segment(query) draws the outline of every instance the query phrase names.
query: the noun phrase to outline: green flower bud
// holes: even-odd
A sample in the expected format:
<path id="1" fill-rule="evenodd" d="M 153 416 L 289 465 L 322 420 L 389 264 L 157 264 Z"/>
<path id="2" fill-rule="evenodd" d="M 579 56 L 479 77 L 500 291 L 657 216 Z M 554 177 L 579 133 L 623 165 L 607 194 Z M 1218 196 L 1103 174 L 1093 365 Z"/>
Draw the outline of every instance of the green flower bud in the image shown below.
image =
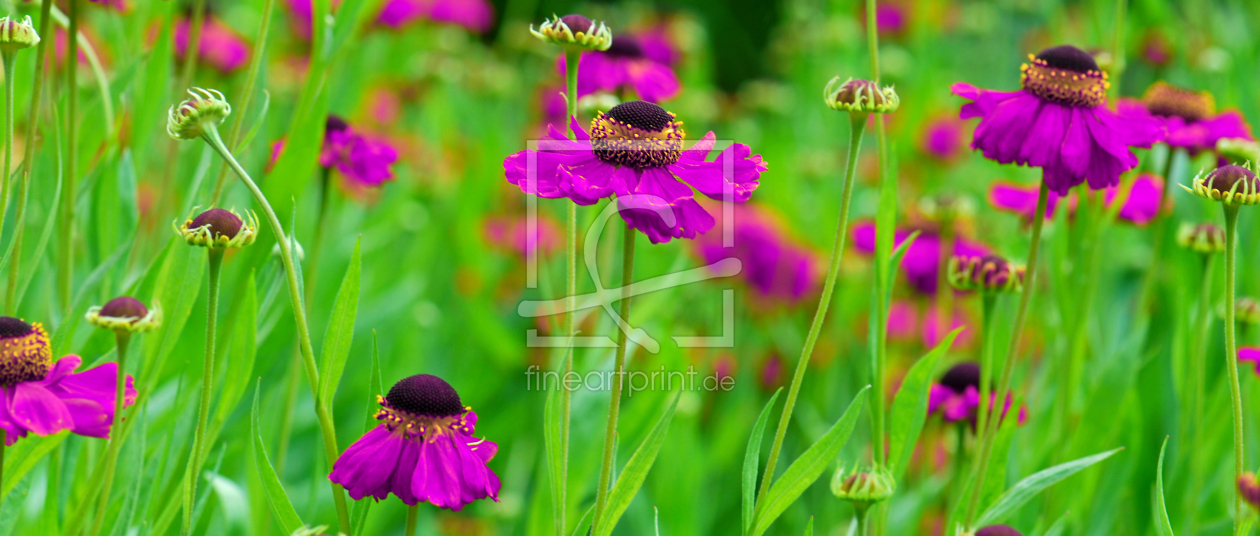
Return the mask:
<path id="1" fill-rule="evenodd" d="M 32 20 L 28 15 L 20 21 L 15 20 L 10 16 L 0 18 L 0 51 L 8 53 L 34 46 L 40 42 L 40 38 L 32 24 Z"/>
<path id="2" fill-rule="evenodd" d="M 1225 231 L 1220 227 L 1211 223 L 1192 224 L 1187 222 L 1181 224 L 1177 237 L 1177 242 L 1181 247 L 1204 254 L 1223 253 L 1226 243 Z"/>
<path id="3" fill-rule="evenodd" d="M 1217 141 L 1216 147 L 1216 151 L 1230 161 L 1235 162 L 1260 161 L 1260 143 L 1254 141 L 1238 138 L 1224 138 Z"/>
<path id="4" fill-rule="evenodd" d="M 103 306 L 95 306 L 89 309 L 85 317 L 88 322 L 94 326 L 118 332 L 134 333 L 151 331 L 159 327 L 162 321 L 161 305 L 157 304 L 151 310 L 138 300 L 128 296 L 122 296 L 109 301 Z"/>
<path id="5" fill-rule="evenodd" d="M 257 235 L 258 221 L 254 212 L 247 212 L 248 220 L 244 219 L 233 210 L 216 209 L 208 210 L 187 221 L 180 227 L 176 228 L 176 232 L 182 236 L 189 245 L 213 248 L 237 248 L 253 244 Z"/>
<path id="6" fill-rule="evenodd" d="M 898 109 L 900 101 L 898 96 L 892 87 L 885 87 L 881 89 L 877 83 L 869 80 L 850 78 L 841 84 L 838 76 L 830 81 L 824 89 L 824 101 L 831 108 L 839 111 L 875 113 L 889 113 Z"/>
<path id="7" fill-rule="evenodd" d="M 199 138 L 205 133 L 208 127 L 217 127 L 231 112 L 231 107 L 222 94 L 214 89 L 192 88 L 187 91 L 192 97 L 169 109 L 167 132 L 174 139 L 187 140 Z"/>
<path id="8" fill-rule="evenodd" d="M 1005 259 L 996 255 L 974 256 L 959 255 L 951 258 L 948 264 L 947 278 L 952 286 L 960 290 L 977 290 L 988 293 L 1017 293 L 1022 291 L 1025 272 L 1025 268 L 1021 266 L 1013 266 Z"/>
<path id="9" fill-rule="evenodd" d="M 571 14 L 563 17 L 553 15 L 553 19 L 545 20 L 536 31 L 531 24 L 530 32 L 539 39 L 549 43 L 586 50 L 594 50 L 601 51 L 608 50 L 612 43 L 613 37 L 610 30 L 601 22 L 593 21 L 583 15 Z"/>
<path id="10" fill-rule="evenodd" d="M 874 504 L 887 499 L 893 495 L 896 485 L 891 473 L 884 469 L 876 469 L 869 471 L 862 471 L 855 467 L 851 472 L 841 468 L 834 474 L 831 483 L 831 491 L 836 497 L 850 502 L 860 511 L 865 509 Z"/>

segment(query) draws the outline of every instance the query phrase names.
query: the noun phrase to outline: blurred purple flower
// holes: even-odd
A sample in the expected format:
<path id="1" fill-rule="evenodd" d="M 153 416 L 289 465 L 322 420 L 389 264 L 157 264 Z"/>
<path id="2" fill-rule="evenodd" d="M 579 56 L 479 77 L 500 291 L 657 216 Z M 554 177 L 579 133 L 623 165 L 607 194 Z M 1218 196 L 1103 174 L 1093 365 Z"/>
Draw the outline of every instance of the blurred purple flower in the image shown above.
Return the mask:
<path id="1" fill-rule="evenodd" d="M 386 141 L 357 132 L 339 117 L 330 115 L 327 120 L 324 138 L 319 157 L 319 164 L 326 169 L 336 169 L 348 180 L 346 186 L 354 188 L 377 187 L 395 178 L 391 166 L 399 159 L 396 149 Z M 273 143 L 271 159 L 268 165 L 268 170 L 279 159 L 287 140 L 281 139 Z"/>
<path id="2" fill-rule="evenodd" d="M 705 263 L 712 264 L 727 258 L 738 258 L 742 264 L 741 276 L 760 297 L 794 304 L 817 289 L 822 275 L 820 260 L 815 252 L 808 248 L 795 243 L 768 208 L 748 204 L 734 206 L 733 247 L 724 247 L 722 233 L 709 233 L 698 238 L 693 246 Z"/>
<path id="3" fill-rule="evenodd" d="M 501 481 L 486 464 L 497 454 L 498 444 L 473 437 L 478 415 L 462 404 L 456 391 L 445 381 L 435 376 L 422 374 L 405 378 L 394 385 L 386 396 L 377 398 L 382 408 L 375 417 L 382 422 L 350 446 L 335 462 L 329 480 L 343 486 L 356 501 L 371 495 L 379 501 L 392 493 L 409 506 L 427 501 L 437 507 L 458 511 L 475 500 L 487 498 L 497 501 Z"/>
<path id="4" fill-rule="evenodd" d="M 220 22 L 215 18 L 207 16 L 204 21 L 198 45 L 198 55 L 204 62 L 222 73 L 230 73 L 246 65 L 250 58 L 250 46 L 228 26 Z M 177 56 L 184 59 L 187 50 L 191 23 L 187 17 L 177 21 L 174 31 L 174 43 Z"/>
<path id="5" fill-rule="evenodd" d="M 692 239 L 713 227 L 714 219 L 694 198 L 693 188 L 711 198 L 722 201 L 729 192 L 732 201 L 743 202 L 750 198 L 766 165 L 759 155 L 752 155 L 749 146 L 736 143 L 727 148 L 713 161 L 705 161 L 716 142 L 712 131 L 686 151 L 682 150 L 684 134 L 675 116 L 657 105 L 643 101 L 628 101 L 596 116 L 588 133 L 574 118 L 570 123 L 578 139 L 572 141 L 552 126 L 543 149 L 520 151 L 504 159 L 505 178 L 526 193 L 545 198 L 568 198 L 579 205 L 590 205 L 605 197 L 616 196 L 620 214 L 629 226 L 646 234 L 653 243 L 667 242 L 674 238 Z"/>
<path id="6" fill-rule="evenodd" d="M 654 103 L 670 99 L 677 95 L 681 87 L 679 80 L 667 61 L 674 59 L 676 55 L 664 40 L 657 35 L 644 40 L 634 34 L 616 35 L 610 48 L 602 52 L 593 51 L 581 53 L 579 63 L 577 93 L 579 98 L 598 91 L 616 91 L 622 88 L 631 88 L 640 99 Z M 566 72 L 565 59 L 562 54 L 557 61 L 557 70 L 563 77 Z"/>
<path id="7" fill-rule="evenodd" d="M 912 340 L 917 333 L 918 325 L 918 314 L 914 304 L 910 302 L 898 300 L 890 303 L 889 312 L 886 328 L 888 340 Z"/>
<path id="8" fill-rule="evenodd" d="M 931 384 L 929 395 L 929 414 L 939 413 L 946 422 L 969 421 L 974 428 L 976 423 L 977 411 L 980 407 L 980 395 L 979 391 L 981 376 L 980 366 L 973 362 L 964 362 L 956 365 L 947 371 L 939 382 Z M 1023 425 L 1027 419 L 1027 407 L 1020 406 L 1017 424 Z M 1003 419 L 1009 411 L 1012 401 L 1011 393 L 1007 393 L 1002 414 Z M 990 393 L 990 401 L 996 400 L 996 393 Z"/>
<path id="9" fill-rule="evenodd" d="M 1118 214 L 1120 219 L 1142 226 L 1154 219 L 1160 208 L 1160 201 L 1164 188 L 1164 180 L 1156 175 L 1144 173 L 1136 177 Z M 1039 185 L 1021 185 L 1005 182 L 998 182 L 991 185 L 989 192 L 990 203 L 997 209 L 1016 213 L 1022 217 L 1026 222 L 1030 222 L 1035 211 Z M 1050 191 L 1045 215 L 1046 219 L 1052 219 L 1056 207 L 1062 198 L 1056 193 Z M 1105 200 L 1108 205 L 1112 203 L 1118 193 L 1120 186 L 1108 187 Z M 1075 211 L 1077 201 L 1075 193 L 1070 193 L 1067 198 L 1069 216 Z"/>
<path id="10" fill-rule="evenodd" d="M 877 31 L 881 34 L 895 34 L 903 32 L 906 28 L 908 18 L 905 12 L 905 8 L 899 4 L 894 2 L 880 2 L 876 8 L 876 23 Z"/>
<path id="11" fill-rule="evenodd" d="M 1106 108 L 1106 75 L 1100 71 L 1093 57 L 1078 48 L 1066 45 L 1043 50 L 1023 67 L 1022 90 L 1007 92 L 979 89 L 963 82 L 952 85 L 952 93 L 972 101 L 961 108 L 962 119 L 979 118 L 971 147 L 982 151 L 985 157 L 1004 164 L 1014 163 L 1043 169 L 1043 179 L 1051 191 L 1066 196 L 1071 187 L 1088 182 L 1091 188 L 1100 189 L 1118 184 L 1120 174 L 1139 164 L 1130 147 L 1148 148 L 1163 138 L 1162 123 L 1151 118 L 1122 117 Z"/>
<path id="12" fill-rule="evenodd" d="M 30 433 L 45 437 L 66 430 L 82 436 L 108 438 L 113 423 L 118 369 L 117 363 L 110 362 L 82 372 L 74 373 L 83 360 L 77 355 L 68 355 L 53 363 L 47 334 L 39 323 L 33 325 L 12 317 L 0 317 L 0 428 L 5 431 L 5 445 L 9 446 Z M 136 392 L 128 374 L 124 399 L 124 408 L 134 402 Z"/>
<path id="13" fill-rule="evenodd" d="M 1216 113 L 1214 100 L 1210 93 L 1186 90 L 1162 82 L 1158 82 L 1150 87 L 1142 100 L 1120 99 L 1117 103 L 1117 112 L 1123 117 L 1138 119 L 1155 119 L 1163 122 L 1168 133 L 1163 142 L 1172 147 L 1184 148 L 1191 155 L 1214 150 L 1218 141 L 1222 139 L 1241 139 L 1251 141 L 1255 140 L 1250 128 L 1241 114 L 1235 110 Z"/>
<path id="14" fill-rule="evenodd" d="M 563 235 L 559 225 L 551 218 L 541 214 L 535 220 L 536 226 L 531 229 L 527 219 L 521 216 L 488 216 L 482 224 L 483 235 L 489 244 L 499 250 L 510 251 L 525 257 L 536 251 L 543 255 L 550 255 L 560 248 Z"/>
<path id="15" fill-rule="evenodd" d="M 1144 225 L 1156 217 L 1160 209 L 1160 199 L 1164 191 L 1164 179 L 1156 175 L 1148 173 L 1144 173 L 1137 176 L 1130 188 L 1124 204 L 1120 209 L 1117 217 L 1138 225 Z M 1117 194 L 1118 188 L 1110 188 L 1107 193 L 1106 202 L 1109 206 Z"/>
<path id="16" fill-rule="evenodd" d="M 966 127 L 964 122 L 954 116 L 943 116 L 928 121 L 924 126 L 920 141 L 920 147 L 923 152 L 940 160 L 947 161 L 953 160 L 960 156 Z"/>
<path id="17" fill-rule="evenodd" d="M 1254 366 L 1256 374 L 1260 376 L 1260 347 L 1239 347 L 1237 351 L 1238 359 L 1240 362 L 1250 363 Z"/>
<path id="18" fill-rule="evenodd" d="M 489 30 L 494 21 L 494 10 L 492 5 L 484 0 L 387 0 L 377 18 L 377 23 L 391 28 L 398 29 L 420 20 L 429 20 L 440 23 L 458 25 L 477 33 L 483 33 Z"/>
<path id="19" fill-rule="evenodd" d="M 900 266 L 912 288 L 926 295 L 934 295 L 936 291 L 940 266 L 940 238 L 935 232 L 923 231 L 907 250 L 901 262 Z M 876 229 L 873 221 L 868 220 L 854 223 L 851 232 L 856 250 L 860 253 L 869 255 L 874 253 Z M 951 255 L 983 256 L 989 253 L 988 248 L 982 244 L 959 238 L 953 244 Z M 903 242 L 912 232 L 907 229 L 897 229 L 895 233 L 895 247 Z"/>

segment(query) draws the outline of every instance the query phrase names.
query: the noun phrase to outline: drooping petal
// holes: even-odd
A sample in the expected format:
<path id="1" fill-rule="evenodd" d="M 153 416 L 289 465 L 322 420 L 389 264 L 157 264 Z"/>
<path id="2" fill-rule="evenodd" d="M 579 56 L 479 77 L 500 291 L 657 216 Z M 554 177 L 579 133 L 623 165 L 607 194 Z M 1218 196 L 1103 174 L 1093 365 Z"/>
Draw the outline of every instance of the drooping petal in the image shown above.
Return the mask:
<path id="1" fill-rule="evenodd" d="M 760 156 L 751 154 L 751 148 L 746 145 L 735 143 L 723 150 L 714 161 L 708 162 L 680 161 L 669 167 L 676 176 L 710 198 L 722 201 L 746 202 L 750 197 L 759 184 L 760 175 L 768 168 Z M 708 140 L 712 132 L 703 139 Z"/>
<path id="2" fill-rule="evenodd" d="M 344 487 L 353 499 L 358 500 L 378 494 L 383 486 L 392 478 L 405 440 L 401 434 L 390 432 L 385 424 L 379 424 L 349 447 L 336 461 L 329 477 L 331 481 Z"/>
<path id="3" fill-rule="evenodd" d="M 51 435 L 72 427 L 74 423 L 74 418 L 70 411 L 59 398 L 43 386 L 33 382 L 26 382 L 13 385 L 13 397 L 10 403 L 10 414 L 13 420 L 22 430 L 18 437 L 24 437 L 28 431 L 41 436 Z"/>

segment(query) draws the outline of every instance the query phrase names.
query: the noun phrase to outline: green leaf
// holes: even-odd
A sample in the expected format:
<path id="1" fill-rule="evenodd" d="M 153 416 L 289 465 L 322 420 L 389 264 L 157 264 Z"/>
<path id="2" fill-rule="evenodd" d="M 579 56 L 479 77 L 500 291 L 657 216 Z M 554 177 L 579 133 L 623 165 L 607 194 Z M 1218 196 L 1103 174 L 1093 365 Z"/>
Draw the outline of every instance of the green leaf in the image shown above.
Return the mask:
<path id="1" fill-rule="evenodd" d="M 259 396 L 261 379 L 257 381 L 251 415 L 252 452 L 254 461 L 254 467 L 262 485 L 265 497 L 277 521 L 286 533 L 291 533 L 303 526 L 303 522 L 298 515 L 287 495 L 266 453 L 261 433 L 259 410 Z"/>
<path id="2" fill-rule="evenodd" d="M 562 445 L 562 414 L 558 396 L 563 386 L 559 382 L 556 390 L 548 390 L 544 407 L 544 417 L 543 428 L 547 467 L 551 489 L 551 493 L 553 513 L 553 525 L 561 532 L 564 527 L 559 527 L 563 513 L 567 507 L 566 501 L 562 496 L 566 460 Z M 572 348 L 568 348 L 557 372 L 563 378 L 563 367 Z"/>
<path id="3" fill-rule="evenodd" d="M 249 146 L 260 130 L 265 121 L 271 100 L 269 91 L 261 90 L 263 97 L 262 104 L 253 125 L 237 143 L 233 151 L 238 151 Z"/>
<path id="4" fill-rule="evenodd" d="M 593 517 L 594 505 L 592 506 L 588 508 L 581 518 L 579 518 L 578 522 L 575 527 L 570 536 L 581 536 L 587 532 L 582 531 L 583 526 L 588 525 Z"/>
<path id="5" fill-rule="evenodd" d="M 658 454 L 666 436 L 681 394 L 680 392 L 661 416 L 653 428 L 632 456 L 618 477 L 607 497 L 607 506 L 601 518 L 595 521 L 599 531 L 592 536 L 608 536 L 641 487 Z"/>
<path id="6" fill-rule="evenodd" d="M 350 352 L 359 300 L 361 267 L 360 252 L 361 236 L 356 242 L 349 265 L 336 298 L 323 342 L 320 354 L 322 361 L 320 368 L 320 401 L 330 409 Z"/>
<path id="7" fill-rule="evenodd" d="M 814 518 L 815 517 L 811 516 L 808 522 L 804 536 L 813 536 L 814 530 Z"/>
<path id="8" fill-rule="evenodd" d="M 1115 449 L 1061 464 L 1041 471 L 1027 477 L 1019 482 L 1009 490 L 984 512 L 976 522 L 974 526 L 984 526 L 996 523 L 1030 500 L 1046 488 L 1062 480 L 1123 450 L 1123 446 Z"/>
<path id="9" fill-rule="evenodd" d="M 252 372 L 256 355 L 258 306 L 255 273 L 251 271 L 245 284 L 245 295 L 235 313 L 236 317 L 234 329 L 228 350 L 224 383 L 220 395 L 216 418 L 216 422 L 224 422 L 236 407 L 242 396 Z"/>
<path id="10" fill-rule="evenodd" d="M 372 362 L 369 376 L 368 401 L 364 427 L 365 434 L 377 424 L 376 416 L 379 405 L 376 398 L 383 393 L 377 334 L 373 329 L 372 336 Z M 353 534 L 362 534 L 370 506 L 374 501 L 362 500 L 356 502 L 351 513 L 351 526 L 355 528 Z"/>
<path id="11" fill-rule="evenodd" d="M 746 534 L 752 524 L 755 511 L 755 498 L 760 451 L 765 428 L 772 410 L 783 388 L 779 388 L 764 407 L 754 424 L 746 449 L 742 473 L 742 532 Z M 767 475 L 763 478 L 773 478 L 773 475 Z"/>
<path id="12" fill-rule="evenodd" d="M 64 441 L 71 434 L 67 430 L 51 436 L 37 436 L 30 434 L 10 447 L 6 447 L 3 469 L 3 486 L 0 490 L 0 500 L 7 496 L 31 469 L 45 456 Z"/>
<path id="13" fill-rule="evenodd" d="M 1167 435 L 1162 444 L 1157 465 L 1157 478 L 1154 491 L 1155 499 L 1155 523 L 1157 531 L 1162 536 L 1175 536 L 1171 524 L 1167 511 L 1166 502 L 1163 489 L 1163 465 L 1168 439 Z"/>
<path id="14" fill-rule="evenodd" d="M 771 487 L 759 509 L 750 534 L 756 536 L 763 534 L 776 519 L 807 489 L 814 483 L 827 467 L 831 465 L 851 434 L 870 390 L 869 384 L 859 392 L 841 417 L 828 431 L 793 462 L 784 473 Z"/>
<path id="15" fill-rule="evenodd" d="M 911 456 L 926 419 L 928 400 L 935 369 L 939 359 L 947 353 L 956 337 L 963 328 L 957 328 L 948 334 L 938 345 L 922 358 L 907 372 L 895 397 L 891 410 L 889 457 L 890 471 L 894 474 L 894 479 L 899 480 Z"/>

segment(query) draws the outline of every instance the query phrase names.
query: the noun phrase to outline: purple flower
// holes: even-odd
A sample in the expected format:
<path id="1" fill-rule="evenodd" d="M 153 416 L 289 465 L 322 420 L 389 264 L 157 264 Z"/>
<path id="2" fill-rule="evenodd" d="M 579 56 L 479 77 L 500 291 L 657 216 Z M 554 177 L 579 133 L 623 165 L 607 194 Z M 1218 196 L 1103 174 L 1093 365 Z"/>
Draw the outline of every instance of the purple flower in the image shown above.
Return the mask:
<path id="1" fill-rule="evenodd" d="M 494 8 L 484 0 L 387 0 L 377 18 L 377 23 L 397 30 L 419 20 L 430 20 L 435 22 L 458 25 L 477 33 L 484 33 L 492 26 L 494 18 Z"/>
<path id="2" fill-rule="evenodd" d="M 230 73 L 246 65 L 250 57 L 250 46 L 228 26 L 211 17 L 207 16 L 204 21 L 198 45 L 198 57 L 217 70 L 223 73 Z M 177 21 L 174 32 L 174 43 L 177 56 L 184 59 L 187 50 L 191 24 L 189 19 L 185 18 Z"/>
<path id="3" fill-rule="evenodd" d="M 520 216 L 489 216 L 483 223 L 483 235 L 489 244 L 499 250 L 510 251 L 526 257 L 537 251 L 543 255 L 549 255 L 560 248 L 563 238 L 562 231 L 557 223 L 550 217 L 540 214 L 535 221 L 537 226 L 531 227 L 526 219 Z"/>
<path id="4" fill-rule="evenodd" d="M 1122 219 L 1138 225 L 1144 225 L 1156 217 L 1160 209 L 1160 199 L 1163 195 L 1164 189 L 1164 179 L 1156 175 L 1148 173 L 1144 173 L 1137 176 L 1130 188 L 1118 215 Z M 1108 190 L 1106 201 L 1107 205 L 1111 204 L 1117 193 L 1116 187 Z"/>
<path id="5" fill-rule="evenodd" d="M 952 116 L 943 116 L 929 121 L 924 125 L 919 146 L 923 152 L 942 161 L 950 161 L 956 159 L 960 154 L 963 142 L 965 123 Z"/>
<path id="6" fill-rule="evenodd" d="M 1125 201 L 1118 214 L 1121 219 L 1139 225 L 1144 225 L 1154 219 L 1160 208 L 1160 198 L 1163 194 L 1164 181 L 1160 176 L 1144 173 L 1137 176 L 1128 191 Z M 998 182 L 991 185 L 989 192 L 989 201 L 995 208 L 1019 214 L 1026 222 L 1030 222 L 1035 211 L 1039 185 L 1022 185 L 1005 182 Z M 1056 193 L 1050 191 L 1045 214 L 1046 219 L 1052 219 L 1057 205 L 1062 198 Z M 1106 204 L 1110 205 L 1118 194 L 1120 186 L 1108 187 L 1105 200 Z M 1075 192 L 1067 195 L 1067 204 L 1069 215 L 1074 213 L 1077 203 Z"/>
<path id="7" fill-rule="evenodd" d="M 1256 374 L 1260 376 L 1260 347 L 1239 347 L 1237 351 L 1238 360 L 1241 362 L 1250 363 L 1255 367 Z"/>
<path id="8" fill-rule="evenodd" d="M 1022 533 L 1015 529 L 1007 525 L 991 525 L 979 529 L 975 534 L 975 536 L 1022 536 Z"/>
<path id="9" fill-rule="evenodd" d="M 1157 82 L 1148 89 L 1142 101 L 1130 99 L 1120 99 L 1117 104 L 1117 112 L 1124 117 L 1145 119 L 1152 118 L 1164 122 L 1168 134 L 1163 141 L 1171 147 L 1185 148 L 1191 155 L 1214 150 L 1218 141 L 1222 139 L 1240 139 L 1254 141 L 1250 128 L 1241 114 L 1236 109 L 1216 114 L 1214 98 L 1207 92 L 1196 92 L 1179 88 L 1163 82 Z"/>
<path id="10" fill-rule="evenodd" d="M 963 362 L 949 369 L 938 383 L 934 383 L 930 386 L 929 399 L 929 414 L 940 413 L 945 422 L 969 421 L 974 428 L 981 399 L 979 392 L 981 373 L 979 365 L 973 362 Z M 1001 417 L 1006 417 L 1012 403 L 1011 393 L 1007 393 Z M 1023 425 L 1027 419 L 1027 409 L 1021 405 L 1016 424 Z M 990 405 L 996 400 L 996 393 L 990 392 Z"/>
<path id="11" fill-rule="evenodd" d="M 733 247 L 724 247 L 723 233 L 709 233 L 694 241 L 695 249 L 705 263 L 712 264 L 727 258 L 738 258 L 742 264 L 741 276 L 760 298 L 779 300 L 793 304 L 817 289 L 821 281 L 822 272 L 818 256 L 814 251 L 793 241 L 772 212 L 762 207 L 748 204 L 736 206 L 734 212 Z"/>
<path id="12" fill-rule="evenodd" d="M 499 477 L 486 465 L 498 451 L 497 443 L 473 437 L 477 415 L 462 404 L 456 391 L 444 380 L 427 373 L 405 378 L 394 385 L 385 397 L 377 397 L 382 408 L 375 417 L 382 422 L 349 447 L 337 460 L 329 477 L 332 482 L 342 485 L 356 501 L 371 495 L 380 501 L 392 493 L 409 506 L 427 501 L 437 507 L 458 511 L 474 500 L 489 498 L 497 501 L 500 487 Z"/>
<path id="13" fill-rule="evenodd" d="M 941 261 L 940 251 L 941 245 L 940 237 L 935 232 L 925 231 L 920 234 L 907 250 L 900 264 L 901 269 L 914 289 L 926 295 L 935 295 Z M 875 252 L 875 223 L 869 220 L 855 223 L 851 232 L 855 247 L 858 252 L 869 255 Z M 959 238 L 954 241 L 952 255 L 983 256 L 989 253 L 989 249 L 982 244 Z M 897 229 L 895 233 L 895 245 L 900 245 L 912 232 L 907 229 Z"/>
<path id="14" fill-rule="evenodd" d="M 622 88 L 631 88 L 640 99 L 650 102 L 660 102 L 675 97 L 680 90 L 680 82 L 667 61 L 675 56 L 661 44 L 659 37 L 644 42 L 633 34 L 617 35 L 608 50 L 582 52 L 579 61 L 577 93 L 579 98 L 600 91 L 616 91 Z M 562 76 L 567 72 L 563 55 L 558 58 L 557 69 Z"/>
<path id="15" fill-rule="evenodd" d="M 722 151 L 714 161 L 705 161 L 716 143 L 712 131 L 689 149 L 683 150 L 684 133 L 675 115 L 654 104 L 643 101 L 629 101 L 600 113 L 592 120 L 590 134 L 574 119 L 570 121 L 578 140 L 570 140 L 552 126 L 540 150 L 527 150 L 510 155 L 504 162 L 506 179 L 526 193 L 546 198 L 567 198 L 581 205 L 590 205 L 605 197 L 616 196 L 621 216 L 629 226 L 646 234 L 653 243 L 667 242 L 674 238 L 692 239 L 713 227 L 714 219 L 694 198 L 693 189 L 715 200 L 747 201 L 759 184 L 759 177 L 766 169 L 766 163 L 746 145 L 736 143 Z"/>
<path id="16" fill-rule="evenodd" d="M 0 317 L 0 428 L 6 432 L 5 446 L 11 445 L 29 433 L 45 437 L 67 429 L 76 434 L 91 437 L 108 438 L 114 417 L 118 368 L 116 363 L 107 363 L 79 373 L 74 372 L 82 362 L 80 356 L 68 355 L 53 363 L 47 334 L 39 323 L 29 324 L 14 317 Z M 132 378 L 127 376 L 124 407 L 134 403 L 136 392 L 132 386 Z"/>
<path id="17" fill-rule="evenodd" d="M 397 150 L 386 141 L 357 132 L 339 117 L 331 115 L 327 118 L 325 134 L 318 161 L 323 168 L 336 169 L 348 180 L 346 186 L 355 189 L 377 187 L 395 178 L 392 167 L 398 158 Z M 272 154 L 268 169 L 277 161 L 284 148 L 286 141 L 282 139 L 273 143 Z"/>
<path id="18" fill-rule="evenodd" d="M 892 2 L 880 2 L 876 8 L 876 25 L 878 33 L 883 34 L 895 34 L 900 33 L 906 29 L 908 17 L 905 12 L 905 8 L 898 3 Z"/>
<path id="19" fill-rule="evenodd" d="M 1153 118 L 1123 117 L 1106 108 L 1106 77 L 1089 54 L 1072 46 L 1064 45 L 1043 50 L 1023 67 L 1022 90 L 1007 92 L 979 89 L 965 83 L 952 85 L 952 93 L 972 101 L 961 108 L 961 119 L 980 118 L 971 146 L 988 158 L 1004 164 L 1011 163 L 1042 168 L 1044 180 L 1051 191 L 1065 196 L 1071 187 L 1088 182 L 1091 188 L 1100 189 L 1118 184 L 1120 174 L 1139 164 L 1130 147 L 1148 148 L 1163 138 L 1162 124 Z"/>

